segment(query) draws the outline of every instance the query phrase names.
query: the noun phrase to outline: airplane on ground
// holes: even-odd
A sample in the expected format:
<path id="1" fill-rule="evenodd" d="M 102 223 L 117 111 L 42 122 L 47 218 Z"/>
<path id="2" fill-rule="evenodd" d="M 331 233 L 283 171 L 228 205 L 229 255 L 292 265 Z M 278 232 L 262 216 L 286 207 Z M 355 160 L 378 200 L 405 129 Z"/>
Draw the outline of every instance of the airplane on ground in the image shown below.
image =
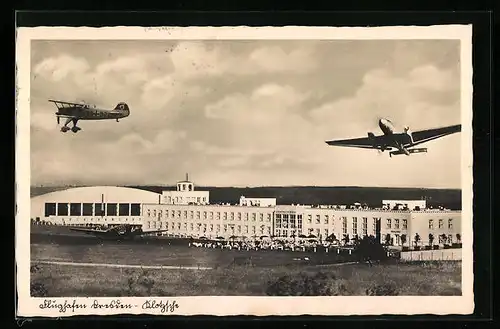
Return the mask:
<path id="1" fill-rule="evenodd" d="M 413 148 L 416 146 L 426 142 L 462 131 L 460 124 L 411 132 L 408 126 L 404 127 L 404 131 L 400 133 L 396 132 L 393 124 L 390 120 L 382 118 L 377 122 L 383 134 L 376 137 L 372 132 L 368 132 L 368 137 L 350 139 L 325 141 L 328 145 L 335 146 L 360 148 L 369 149 L 376 149 L 382 152 L 389 150 L 389 156 L 404 154 L 408 156 L 413 153 L 418 153 L 427 152 L 427 148 Z"/>
<path id="2" fill-rule="evenodd" d="M 158 233 L 164 232 L 167 230 L 149 231 L 144 232 L 138 225 L 123 224 L 121 225 L 114 226 L 106 229 L 90 228 L 71 227 L 70 230 L 84 233 L 93 235 L 99 238 L 110 240 L 131 240 L 137 237 L 141 237 L 145 235 L 157 234 Z"/>
<path id="3" fill-rule="evenodd" d="M 60 124 L 60 118 L 65 118 L 67 119 L 63 127 L 61 127 L 61 132 L 66 132 L 71 129 L 75 133 L 82 129 L 76 125 L 79 120 L 105 120 L 114 119 L 118 122 L 122 118 L 128 117 L 130 114 L 129 106 L 123 102 L 118 103 L 113 110 L 109 110 L 97 108 L 86 103 L 75 103 L 49 99 L 49 101 L 55 104 L 58 110 L 55 114 L 57 117 L 57 123 Z M 73 127 L 69 129 L 68 125 L 71 121 L 73 123 Z"/>

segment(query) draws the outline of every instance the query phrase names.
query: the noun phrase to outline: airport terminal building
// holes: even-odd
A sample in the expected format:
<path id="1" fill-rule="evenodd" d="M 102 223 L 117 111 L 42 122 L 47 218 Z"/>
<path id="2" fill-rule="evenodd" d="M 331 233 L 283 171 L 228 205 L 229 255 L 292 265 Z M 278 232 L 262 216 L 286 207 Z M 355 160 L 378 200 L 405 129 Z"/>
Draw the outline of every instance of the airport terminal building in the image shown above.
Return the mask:
<path id="1" fill-rule="evenodd" d="M 428 209 L 424 200 L 382 200 L 380 208 L 369 208 L 358 203 L 351 205 L 327 205 L 321 206 L 299 205 L 278 205 L 275 198 L 251 198 L 241 197 L 238 204 L 210 204 L 209 191 L 196 191 L 193 183 L 187 179 L 177 183 L 177 190 L 158 193 L 133 188 L 102 186 L 72 188 L 33 197 L 31 201 L 31 221 L 42 221 L 60 225 L 82 226 L 131 224 L 141 226 L 144 231 L 164 230 L 167 234 L 182 237 L 199 237 L 216 238 L 273 236 L 290 238 L 302 236 L 313 237 L 322 241 L 333 234 L 338 240 L 349 241 L 355 237 L 362 237 L 368 235 L 379 236 L 382 241 L 396 246 L 407 245 L 427 245 L 431 234 L 436 244 L 444 238 L 448 243 L 459 242 L 461 231 L 461 211 L 454 211 L 443 209 Z"/>

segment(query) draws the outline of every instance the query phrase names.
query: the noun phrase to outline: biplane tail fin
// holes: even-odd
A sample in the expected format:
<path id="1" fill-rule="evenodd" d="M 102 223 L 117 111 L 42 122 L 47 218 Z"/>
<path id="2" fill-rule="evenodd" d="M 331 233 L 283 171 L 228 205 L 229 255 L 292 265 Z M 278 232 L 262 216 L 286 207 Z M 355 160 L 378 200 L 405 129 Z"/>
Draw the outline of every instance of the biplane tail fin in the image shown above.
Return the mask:
<path id="1" fill-rule="evenodd" d="M 119 103 L 118 103 L 114 109 L 116 111 L 129 111 L 129 107 L 128 104 L 124 103 L 125 102 L 121 102 Z"/>

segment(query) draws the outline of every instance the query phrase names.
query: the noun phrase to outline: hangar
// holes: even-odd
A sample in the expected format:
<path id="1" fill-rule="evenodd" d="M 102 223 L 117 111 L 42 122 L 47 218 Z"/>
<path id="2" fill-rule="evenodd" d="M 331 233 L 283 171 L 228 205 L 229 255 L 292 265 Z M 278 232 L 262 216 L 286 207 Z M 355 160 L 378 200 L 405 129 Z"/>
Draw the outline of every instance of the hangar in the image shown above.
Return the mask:
<path id="1" fill-rule="evenodd" d="M 110 186 L 93 186 L 91 187 L 80 187 L 67 189 L 48 193 L 31 198 L 31 220 L 37 222 L 50 222 L 56 224 L 68 225 L 113 224 L 129 224 L 142 225 L 142 204 L 160 203 L 162 194 L 134 188 Z"/>

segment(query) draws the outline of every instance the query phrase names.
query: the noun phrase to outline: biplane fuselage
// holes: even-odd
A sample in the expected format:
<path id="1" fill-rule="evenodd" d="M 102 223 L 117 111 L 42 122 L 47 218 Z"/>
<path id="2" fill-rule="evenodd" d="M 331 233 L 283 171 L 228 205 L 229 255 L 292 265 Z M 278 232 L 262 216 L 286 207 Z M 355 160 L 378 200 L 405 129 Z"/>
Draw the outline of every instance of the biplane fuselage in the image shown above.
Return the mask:
<path id="1" fill-rule="evenodd" d="M 60 118 L 67 118 L 66 122 L 61 129 L 62 132 L 67 132 L 70 128 L 66 126 L 72 121 L 74 126 L 70 129 L 75 133 L 82 129 L 76 125 L 79 120 L 116 120 L 117 122 L 121 119 L 130 116 L 130 110 L 127 104 L 123 102 L 118 103 L 113 110 L 102 109 L 88 104 L 83 104 L 67 102 L 55 100 L 48 100 L 55 104 L 58 110 L 55 114 L 56 115 L 58 124 L 60 123 Z"/>

